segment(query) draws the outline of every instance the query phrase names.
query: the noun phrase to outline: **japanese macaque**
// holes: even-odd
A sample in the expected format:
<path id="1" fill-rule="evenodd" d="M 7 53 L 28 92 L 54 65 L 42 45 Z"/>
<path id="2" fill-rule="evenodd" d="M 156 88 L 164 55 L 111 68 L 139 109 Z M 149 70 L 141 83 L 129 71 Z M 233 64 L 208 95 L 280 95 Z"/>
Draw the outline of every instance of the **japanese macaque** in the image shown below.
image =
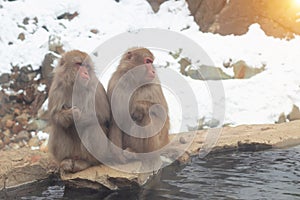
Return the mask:
<path id="1" fill-rule="evenodd" d="M 124 53 L 118 66 L 116 71 L 113 74 L 109 82 L 107 91 L 109 102 L 110 100 L 113 115 L 109 133 L 109 137 L 113 144 L 122 149 L 138 153 L 149 153 L 160 149 L 169 143 L 169 128 L 170 126 L 168 112 L 168 106 L 161 87 L 156 71 L 153 66 L 154 56 L 147 48 L 131 48 Z M 125 151 L 122 152 L 126 155 Z"/>
<path id="2" fill-rule="evenodd" d="M 98 157 L 104 155 L 108 145 L 107 140 L 108 127 L 110 122 L 111 113 L 109 104 L 106 93 L 102 85 L 98 80 L 94 71 L 94 65 L 90 57 L 85 53 L 78 50 L 73 50 L 64 54 L 60 60 L 57 67 L 55 68 L 53 81 L 49 93 L 48 107 L 51 127 L 51 131 L 49 141 L 49 150 L 60 165 L 60 169 L 66 172 L 76 172 L 84 169 L 90 166 L 99 164 Z"/>

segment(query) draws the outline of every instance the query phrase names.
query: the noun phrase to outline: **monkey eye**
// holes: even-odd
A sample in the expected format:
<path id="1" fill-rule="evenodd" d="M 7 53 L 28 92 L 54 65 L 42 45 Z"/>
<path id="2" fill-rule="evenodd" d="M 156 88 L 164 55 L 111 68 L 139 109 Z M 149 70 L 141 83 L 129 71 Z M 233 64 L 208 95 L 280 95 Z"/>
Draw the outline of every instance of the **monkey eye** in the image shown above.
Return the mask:
<path id="1" fill-rule="evenodd" d="M 75 65 L 82 66 L 82 63 L 80 62 L 78 62 L 74 64 L 77 64 Z"/>
<path id="2" fill-rule="evenodd" d="M 152 64 L 154 62 L 150 59 L 148 57 L 145 61 L 146 64 Z"/>

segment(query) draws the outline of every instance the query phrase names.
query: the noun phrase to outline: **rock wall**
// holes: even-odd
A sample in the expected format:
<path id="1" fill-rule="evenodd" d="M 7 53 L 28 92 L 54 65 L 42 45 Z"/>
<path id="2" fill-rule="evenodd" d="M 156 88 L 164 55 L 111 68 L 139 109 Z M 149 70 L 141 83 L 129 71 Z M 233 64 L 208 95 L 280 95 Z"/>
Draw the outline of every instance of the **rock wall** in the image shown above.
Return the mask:
<path id="1" fill-rule="evenodd" d="M 267 35 L 282 38 L 292 38 L 294 33 L 300 35 L 300 22 L 296 22 L 300 17 L 300 16 L 296 14 L 300 12 L 300 5 L 297 5 L 295 0 L 240 0 L 186 0 L 192 15 L 195 19 L 196 23 L 200 26 L 201 31 L 208 32 L 218 33 L 222 35 L 227 35 L 231 34 L 240 35 L 245 34 L 248 30 L 249 26 L 254 23 L 259 23 Z M 153 8 L 156 13 L 160 6 L 165 0 L 147 0 Z"/>

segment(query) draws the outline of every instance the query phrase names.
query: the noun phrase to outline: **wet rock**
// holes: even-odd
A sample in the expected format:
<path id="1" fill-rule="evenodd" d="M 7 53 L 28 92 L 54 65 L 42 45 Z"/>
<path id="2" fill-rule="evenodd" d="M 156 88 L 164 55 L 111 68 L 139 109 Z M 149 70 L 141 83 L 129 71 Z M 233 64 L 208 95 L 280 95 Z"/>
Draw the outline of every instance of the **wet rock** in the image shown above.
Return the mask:
<path id="1" fill-rule="evenodd" d="M 284 113 L 281 113 L 278 119 L 278 121 L 274 122 L 278 124 L 286 122 L 286 117 Z"/>
<path id="2" fill-rule="evenodd" d="M 28 145 L 31 147 L 39 147 L 39 141 L 38 137 L 33 137 L 28 141 Z"/>
<path id="3" fill-rule="evenodd" d="M 4 84 L 9 82 L 10 80 L 10 75 L 7 73 L 3 73 L 2 75 L 1 73 L 0 80 L 0 84 Z"/>
<path id="4" fill-rule="evenodd" d="M 44 129 L 47 125 L 47 122 L 43 120 L 39 119 L 34 119 L 33 121 L 28 124 L 27 129 L 29 131 L 33 131 L 40 130 Z"/>
<path id="5" fill-rule="evenodd" d="M 300 111 L 298 106 L 294 105 L 293 106 L 292 111 L 287 115 L 287 119 L 290 121 L 299 120 L 300 118 Z"/>
<path id="6" fill-rule="evenodd" d="M 20 125 L 25 126 L 28 124 L 28 118 L 29 118 L 28 114 L 25 113 L 21 114 L 22 115 L 16 117 L 16 120 Z"/>
<path id="7" fill-rule="evenodd" d="M 18 39 L 22 41 L 26 40 L 25 39 L 25 34 L 24 33 L 20 33 L 18 36 Z"/>
<path id="8" fill-rule="evenodd" d="M 18 142 L 23 140 L 28 141 L 29 140 L 31 135 L 28 131 L 23 130 L 21 131 L 17 134 L 17 135 L 15 139 L 15 142 Z"/>

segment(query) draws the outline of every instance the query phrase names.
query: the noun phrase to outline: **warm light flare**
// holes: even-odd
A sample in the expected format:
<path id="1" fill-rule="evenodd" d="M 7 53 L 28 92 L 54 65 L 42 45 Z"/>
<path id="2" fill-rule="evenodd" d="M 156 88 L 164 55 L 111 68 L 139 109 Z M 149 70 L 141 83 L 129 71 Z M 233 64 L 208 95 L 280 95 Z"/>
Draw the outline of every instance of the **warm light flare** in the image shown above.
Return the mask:
<path id="1" fill-rule="evenodd" d="M 300 0 L 294 0 L 295 4 L 298 6 L 300 6 Z"/>

